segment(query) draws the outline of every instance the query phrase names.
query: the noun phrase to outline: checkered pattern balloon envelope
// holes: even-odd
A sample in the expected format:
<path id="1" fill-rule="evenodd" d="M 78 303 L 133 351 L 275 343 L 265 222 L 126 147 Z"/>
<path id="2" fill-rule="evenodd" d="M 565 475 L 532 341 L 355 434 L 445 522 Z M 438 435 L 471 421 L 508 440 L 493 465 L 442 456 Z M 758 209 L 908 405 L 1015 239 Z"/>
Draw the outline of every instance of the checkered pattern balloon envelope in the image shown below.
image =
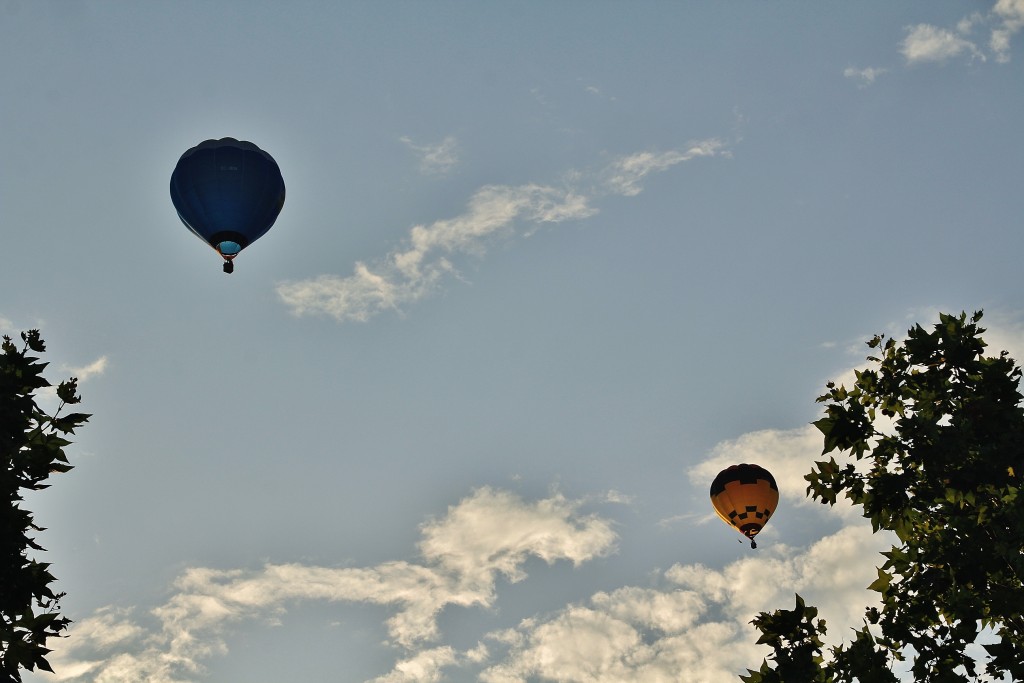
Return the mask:
<path id="1" fill-rule="evenodd" d="M 768 521 L 777 508 L 779 493 L 775 479 L 767 470 L 755 464 L 737 464 L 729 467 L 719 473 L 711 484 L 710 495 L 711 501 L 717 513 L 721 519 L 751 540 L 751 548 L 757 548 L 754 538 Z"/>

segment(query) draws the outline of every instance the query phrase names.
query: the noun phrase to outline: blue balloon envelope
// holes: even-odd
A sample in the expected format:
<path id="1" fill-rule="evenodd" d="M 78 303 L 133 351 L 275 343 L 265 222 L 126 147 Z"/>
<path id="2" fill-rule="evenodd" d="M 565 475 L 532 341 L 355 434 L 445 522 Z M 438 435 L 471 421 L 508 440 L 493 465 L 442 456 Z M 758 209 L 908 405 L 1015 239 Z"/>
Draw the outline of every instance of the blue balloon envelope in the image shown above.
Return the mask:
<path id="1" fill-rule="evenodd" d="M 180 219 L 191 231 L 217 251 L 224 259 L 224 271 L 230 273 L 233 269 L 232 259 L 245 248 L 265 234 L 275 223 L 285 201 L 285 186 L 279 167 L 271 156 L 252 143 L 231 138 L 207 140 L 185 152 L 178 161 L 170 180 L 171 199 Z"/>

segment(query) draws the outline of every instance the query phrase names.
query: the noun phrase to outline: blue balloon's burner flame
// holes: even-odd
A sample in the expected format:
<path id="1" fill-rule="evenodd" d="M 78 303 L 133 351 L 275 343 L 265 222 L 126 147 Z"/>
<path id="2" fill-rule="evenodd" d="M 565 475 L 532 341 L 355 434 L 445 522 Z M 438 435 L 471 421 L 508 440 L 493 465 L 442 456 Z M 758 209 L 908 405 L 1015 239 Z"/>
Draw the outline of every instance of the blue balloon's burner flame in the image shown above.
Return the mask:
<path id="1" fill-rule="evenodd" d="M 229 260 L 234 258 L 241 250 L 242 246 L 236 242 L 227 240 L 221 242 L 216 245 L 217 250 L 224 258 Z"/>

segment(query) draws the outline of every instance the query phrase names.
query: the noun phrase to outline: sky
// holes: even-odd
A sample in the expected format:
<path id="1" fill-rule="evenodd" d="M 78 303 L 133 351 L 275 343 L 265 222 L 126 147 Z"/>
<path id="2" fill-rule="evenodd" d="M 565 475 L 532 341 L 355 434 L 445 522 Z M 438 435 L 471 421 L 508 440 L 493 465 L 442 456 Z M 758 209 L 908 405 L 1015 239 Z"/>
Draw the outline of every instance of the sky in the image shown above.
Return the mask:
<path id="1" fill-rule="evenodd" d="M 696 2 L 77 2 L 0 0 L 0 326 L 6 334 L 41 329 L 52 383 L 76 375 L 89 421 L 68 451 L 75 469 L 28 499 L 73 626 L 49 658 L 57 673 L 27 675 L 30 683 L 95 681 L 612 683 L 731 682 L 767 655 L 749 621 L 760 611 L 792 607 L 795 592 L 819 607 L 835 643 L 859 627 L 887 538 L 846 505 L 831 509 L 805 499 L 803 477 L 821 451 L 818 394 L 865 363 L 867 338 L 936 322 L 938 313 L 983 310 L 991 347 L 1024 357 L 1024 305 L 1020 298 L 1024 156 L 1024 1 L 896 3 Z M 169 177 L 181 154 L 201 141 L 229 136 L 255 143 L 278 160 L 289 193 L 277 224 L 222 273 L 219 256 L 182 226 L 169 199 Z M 754 551 L 713 515 L 707 489 L 718 470 L 738 462 L 759 462 L 779 480 L 781 504 Z"/>

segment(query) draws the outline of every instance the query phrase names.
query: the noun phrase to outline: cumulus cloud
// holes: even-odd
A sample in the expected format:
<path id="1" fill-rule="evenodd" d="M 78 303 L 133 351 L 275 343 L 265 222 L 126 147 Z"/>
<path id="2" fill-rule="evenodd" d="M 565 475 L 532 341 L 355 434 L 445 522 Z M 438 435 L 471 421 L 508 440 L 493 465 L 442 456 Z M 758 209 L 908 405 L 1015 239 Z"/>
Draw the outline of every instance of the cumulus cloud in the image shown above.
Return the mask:
<path id="1" fill-rule="evenodd" d="M 428 175 L 445 175 L 456 166 L 459 160 L 457 142 L 455 136 L 447 136 L 439 143 L 420 145 L 416 144 L 407 135 L 398 139 L 408 146 L 419 158 L 421 172 Z"/>
<path id="2" fill-rule="evenodd" d="M 997 19 L 997 25 L 992 31 L 990 41 L 990 48 L 995 52 L 997 61 L 1006 63 L 1010 60 L 1009 52 L 1011 38 L 1024 27 L 1024 0 L 998 0 L 993 10 L 993 14 Z"/>
<path id="3" fill-rule="evenodd" d="M 901 51 L 908 64 L 927 62 L 942 62 L 965 53 L 969 53 L 983 60 L 985 59 L 974 43 L 952 31 L 927 24 L 921 24 L 908 28 L 908 33 L 901 46 Z"/>
<path id="4" fill-rule="evenodd" d="M 352 275 L 344 276 L 329 274 L 302 280 L 282 282 L 277 287 L 278 296 L 295 315 L 326 315 L 340 321 L 365 321 L 384 311 L 398 311 L 436 291 L 445 277 L 458 275 L 453 258 L 466 254 L 480 256 L 485 252 L 489 241 L 503 236 L 528 235 L 540 227 L 590 217 L 598 211 L 591 204 L 597 198 L 610 194 L 633 196 L 641 191 L 641 182 L 646 176 L 698 157 L 727 154 L 721 141 L 711 140 L 692 144 L 685 149 L 635 154 L 617 159 L 595 175 L 595 183 L 588 188 L 534 184 L 484 186 L 472 196 L 464 212 L 458 216 L 412 227 L 398 248 L 374 262 L 356 262 Z M 569 173 L 576 181 L 586 180 L 585 174 Z"/>
<path id="5" fill-rule="evenodd" d="M 800 548 L 776 543 L 720 568 L 678 563 L 643 586 L 629 585 L 592 594 L 589 599 L 523 620 L 515 627 L 486 633 L 474 647 L 463 651 L 441 641 L 437 616 L 448 607 L 493 607 L 499 578 L 514 582 L 525 579 L 524 567 L 529 558 L 579 565 L 613 551 L 618 540 L 610 520 L 583 511 L 587 501 L 619 499 L 617 495 L 571 500 L 558 493 L 531 502 L 505 490 L 482 487 L 421 526 L 418 561 L 395 561 L 364 568 L 268 564 L 257 570 L 190 568 L 176 579 L 170 599 L 141 617 L 129 609 L 108 607 L 78 622 L 50 659 L 58 673 L 46 679 L 76 682 L 135 680 L 176 683 L 203 677 L 203 662 L 227 652 L 226 635 L 242 621 L 273 622 L 277 615 L 300 601 L 359 602 L 384 606 L 391 612 L 386 624 L 391 642 L 404 650 L 390 671 L 372 680 L 376 683 L 433 683 L 451 678 L 451 669 L 476 669 L 484 683 L 551 681 L 598 683 L 658 683 L 678 680 L 682 672 L 691 682 L 732 680 L 747 667 L 756 667 L 768 650 L 755 644 L 757 634 L 748 622 L 760 611 L 789 607 L 797 591 L 829 621 L 832 643 L 847 637 L 875 596 L 864 589 L 874 578 L 880 552 L 893 540 L 884 534 L 871 534 L 867 521 L 850 516 L 840 530 Z M 704 488 L 709 477 L 727 463 L 757 460 L 774 471 L 787 504 L 804 505 L 802 475 L 822 443 L 811 427 L 792 430 L 762 430 L 720 444 L 689 472 L 695 487 Z"/>
<path id="6" fill-rule="evenodd" d="M 681 680 L 712 683 L 734 679 L 748 667 L 755 668 L 768 649 L 755 645 L 757 634 L 748 622 L 759 612 L 791 606 L 794 591 L 804 596 L 832 626 L 830 643 L 838 643 L 850 632 L 836 626 L 862 624 L 863 609 L 872 603 L 872 594 L 864 589 L 876 578 L 875 567 L 880 563 L 878 552 L 887 547 L 889 541 L 863 524 L 842 530 L 803 549 L 776 546 L 760 554 L 736 561 L 717 571 L 699 564 L 677 564 L 663 574 L 660 587 L 626 587 L 593 595 L 587 603 L 571 605 L 541 619 L 526 619 L 517 628 L 488 634 L 491 641 L 509 647 L 503 660 L 484 669 L 479 678 L 487 683 L 524 683 L 535 680 L 571 683 L 665 683 Z"/>
<path id="7" fill-rule="evenodd" d="M 142 620 L 125 609 L 107 608 L 76 624 L 51 658 L 58 680 L 143 680 L 169 683 L 190 680 L 202 672 L 202 661 L 226 652 L 225 633 L 232 625 L 245 620 L 268 620 L 298 601 L 358 602 L 388 606 L 393 613 L 386 623 L 392 642 L 407 649 L 418 648 L 438 638 L 437 615 L 447 607 L 490 607 L 495 599 L 495 582 L 500 575 L 514 582 L 526 578 L 522 565 L 532 556 L 550 563 L 564 560 L 577 565 L 612 551 L 617 537 L 608 520 L 580 512 L 582 501 L 572 501 L 559 494 L 531 502 L 507 492 L 484 487 L 450 508 L 445 516 L 423 525 L 419 562 L 396 561 L 365 568 L 338 568 L 271 563 L 258 570 L 187 569 L 173 584 L 174 594 Z M 481 660 L 486 654 L 485 646 L 463 653 L 443 646 L 418 649 L 379 681 L 437 681 L 443 667 Z"/>
<path id="8" fill-rule="evenodd" d="M 919 24 L 907 28 L 907 34 L 901 45 L 901 51 L 908 64 L 927 63 L 940 63 L 962 55 L 968 55 L 973 59 L 986 60 L 986 56 L 974 41 L 968 37 L 980 26 L 989 28 L 990 33 L 987 46 L 997 62 L 1004 63 L 1010 61 L 1011 40 L 1024 26 L 1024 0 L 998 0 L 988 14 L 976 12 L 962 18 L 952 30 L 925 24 Z"/>
<path id="9" fill-rule="evenodd" d="M 521 567 L 527 556 L 535 556 L 551 564 L 558 560 L 567 560 L 576 565 L 607 552 L 614 544 L 616 536 L 608 521 L 595 515 L 583 516 L 578 514 L 579 502 L 569 500 L 559 494 L 532 504 L 525 504 L 512 493 L 485 488 L 448 510 L 448 514 L 440 521 L 426 524 L 422 529 L 423 539 L 419 545 L 424 557 L 470 584 L 493 585 L 493 573 L 500 573 L 513 582 L 526 578 Z"/>
<path id="10" fill-rule="evenodd" d="M 861 517 L 860 512 L 843 499 L 832 508 L 806 498 L 807 481 L 803 478 L 812 468 L 815 461 L 825 459 L 822 455 L 822 433 L 811 424 L 802 427 L 788 430 L 762 430 L 741 435 L 737 438 L 721 442 L 713 448 L 708 458 L 688 471 L 689 478 L 695 486 L 703 486 L 714 478 L 722 469 L 737 463 L 754 463 L 763 466 L 772 473 L 779 487 L 780 497 L 780 507 L 790 505 L 814 509 L 817 514 L 822 514 L 853 522 Z M 775 534 L 775 529 L 769 524 L 761 534 L 770 535 Z M 708 513 L 707 520 L 717 519 L 713 513 Z"/>
<path id="11" fill-rule="evenodd" d="M 417 652 L 414 656 L 398 662 L 389 674 L 376 678 L 373 683 L 435 683 L 442 680 L 441 674 L 444 669 L 457 664 L 457 656 L 455 650 L 449 646 L 445 646 Z"/>
<path id="12" fill-rule="evenodd" d="M 708 480 L 724 467 L 737 462 L 758 462 L 774 472 L 785 506 L 809 507 L 840 522 L 840 528 L 800 547 L 775 542 L 719 569 L 698 563 L 680 563 L 657 575 L 653 586 L 631 586 L 595 593 L 585 602 L 567 605 L 523 621 L 514 628 L 487 633 L 490 654 L 478 678 L 486 683 L 526 683 L 534 681 L 557 681 L 567 683 L 658 683 L 682 680 L 705 683 L 733 680 L 747 668 L 756 668 L 769 649 L 755 644 L 758 634 L 749 622 L 759 612 L 792 607 L 795 592 L 804 597 L 827 623 L 826 647 L 846 641 L 864 624 L 864 609 L 878 605 L 877 594 L 866 589 L 877 577 L 876 569 L 885 559 L 880 555 L 899 540 L 889 532 L 872 533 L 870 525 L 849 503 L 830 508 L 806 499 L 804 476 L 820 456 L 822 436 L 812 425 L 789 430 L 761 430 L 719 443 L 688 474 L 695 488 L 705 489 Z M 984 320 L 991 351 L 1024 349 L 1024 325 L 1017 316 L 991 313 Z M 908 318 L 926 325 L 937 318 L 937 308 L 915 310 Z M 892 334 L 902 340 L 901 324 L 891 324 Z M 911 680 L 905 671 L 896 670 L 906 680 Z"/>
<path id="13" fill-rule="evenodd" d="M 667 578 L 698 593 L 716 604 L 724 615 L 731 617 L 739 625 L 746 624 L 757 612 L 791 606 L 794 591 L 819 608 L 819 615 L 831 625 L 829 632 L 830 642 L 836 644 L 850 635 L 844 628 L 862 626 L 864 608 L 876 604 L 876 595 L 865 590 L 877 577 L 876 568 L 885 560 L 878 554 L 890 547 L 897 539 L 889 533 L 872 534 L 869 522 L 861 520 L 819 540 L 804 549 L 777 545 L 768 548 L 764 555 L 746 557 L 718 571 L 698 564 L 674 566 L 665 573 Z"/>
<path id="14" fill-rule="evenodd" d="M 807 500 L 805 475 L 820 456 L 823 439 L 817 429 L 810 425 L 790 430 L 760 430 L 717 444 L 704 460 L 687 471 L 694 487 L 703 490 L 718 471 L 737 462 L 758 462 L 775 473 L 784 506 L 811 508 L 840 524 L 839 530 L 801 547 L 776 543 L 718 569 L 697 563 L 677 564 L 657 576 L 653 586 L 626 586 L 521 622 L 517 627 L 489 633 L 487 639 L 497 653 L 479 675 L 484 683 L 526 683 L 530 681 L 557 681 L 569 683 L 654 683 L 684 680 L 705 683 L 733 680 L 748 668 L 755 668 L 770 650 L 756 644 L 758 634 L 749 623 L 758 612 L 792 607 L 795 592 L 801 594 L 829 622 L 828 645 L 849 639 L 853 629 L 862 625 L 865 608 L 877 605 L 877 596 L 865 589 L 877 577 L 876 568 L 885 560 L 879 555 L 897 540 L 889 533 L 872 534 L 870 525 L 851 505 L 825 506 Z"/>

